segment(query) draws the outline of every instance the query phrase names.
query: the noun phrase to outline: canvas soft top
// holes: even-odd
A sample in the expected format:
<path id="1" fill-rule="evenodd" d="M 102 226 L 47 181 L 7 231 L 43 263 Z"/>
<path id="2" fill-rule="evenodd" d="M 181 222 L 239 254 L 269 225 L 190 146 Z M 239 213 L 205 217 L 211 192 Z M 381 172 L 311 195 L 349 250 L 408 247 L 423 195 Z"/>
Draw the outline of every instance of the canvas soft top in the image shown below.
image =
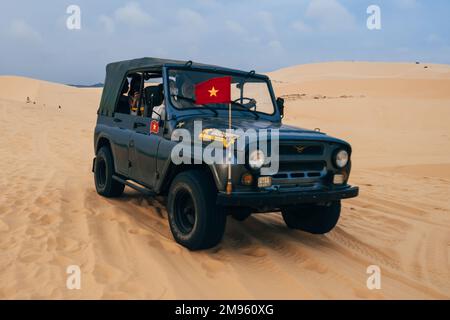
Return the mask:
<path id="1" fill-rule="evenodd" d="M 106 76 L 98 113 L 102 115 L 112 116 L 116 103 L 126 75 L 129 73 L 141 70 L 160 72 L 163 66 L 168 65 L 177 65 L 181 66 L 186 65 L 189 61 L 156 58 L 148 57 L 122 61 L 111 63 L 106 66 Z M 227 70 L 232 72 L 245 73 L 244 71 L 235 70 L 212 65 L 203 64 L 194 62 L 189 62 L 192 63 L 192 67 L 201 67 L 214 69 Z"/>

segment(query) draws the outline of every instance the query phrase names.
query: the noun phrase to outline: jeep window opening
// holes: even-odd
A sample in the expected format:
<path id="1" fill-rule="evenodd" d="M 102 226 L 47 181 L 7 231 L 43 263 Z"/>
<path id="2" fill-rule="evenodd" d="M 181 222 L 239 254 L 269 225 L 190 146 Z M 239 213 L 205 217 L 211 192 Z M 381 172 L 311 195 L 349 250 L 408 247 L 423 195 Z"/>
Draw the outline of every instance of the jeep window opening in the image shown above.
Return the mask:
<path id="1" fill-rule="evenodd" d="M 151 117 L 153 112 L 159 116 L 162 116 L 152 108 L 147 109 L 148 104 L 151 99 L 149 97 L 146 101 L 146 91 L 145 89 L 149 86 L 157 87 L 158 85 L 163 86 L 163 82 L 162 71 L 158 72 L 151 70 L 134 70 L 126 73 L 121 85 L 123 88 L 127 83 L 129 87 L 131 82 L 127 79 L 135 77 L 136 76 L 140 77 L 139 92 L 139 105 L 144 107 L 146 109 L 145 112 L 139 114 L 136 116 L 147 117 Z M 120 111 L 120 100 L 124 95 L 128 95 L 128 92 L 122 92 L 124 91 L 118 93 L 118 95 L 116 99 L 116 103 L 114 107 L 114 113 L 131 114 L 127 112 Z M 161 102 L 155 106 L 161 106 L 165 107 L 165 100 L 163 94 Z M 160 120 L 165 120 L 161 118 Z"/>

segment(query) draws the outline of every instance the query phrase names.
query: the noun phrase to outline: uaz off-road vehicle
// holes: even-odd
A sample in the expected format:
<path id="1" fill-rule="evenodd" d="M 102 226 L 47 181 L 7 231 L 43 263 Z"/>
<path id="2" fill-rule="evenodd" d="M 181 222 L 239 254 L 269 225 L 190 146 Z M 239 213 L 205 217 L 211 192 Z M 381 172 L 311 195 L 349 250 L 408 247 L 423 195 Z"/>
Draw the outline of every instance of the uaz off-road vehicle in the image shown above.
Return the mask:
<path id="1" fill-rule="evenodd" d="M 287 227 L 317 234 L 324 234 L 333 229 L 339 219 L 342 199 L 358 196 L 358 188 L 347 184 L 350 172 L 351 147 L 348 143 L 319 132 L 283 125 L 283 99 L 275 97 L 269 78 L 264 75 L 197 63 L 151 58 L 143 58 L 109 64 L 106 69 L 106 79 L 100 104 L 94 138 L 95 156 L 93 166 L 96 190 L 101 195 L 108 197 L 118 197 L 123 193 L 125 185 L 149 195 L 166 195 L 169 224 L 173 235 L 177 242 L 192 250 L 212 247 L 219 243 L 224 233 L 227 214 L 242 221 L 253 213 L 275 212 L 280 210 Z M 201 121 L 203 131 L 210 135 L 225 132 L 230 126 L 229 115 L 232 129 L 277 130 L 279 143 L 278 148 L 279 159 L 278 172 L 268 175 L 262 174 L 266 156 L 260 149 L 249 153 L 246 145 L 238 151 L 244 154 L 245 163 L 228 165 L 221 163 L 208 164 L 198 159 L 177 164 L 172 161 L 172 151 L 179 142 L 172 139 L 174 131 L 181 129 L 194 133 L 194 122 Z M 230 79 L 231 103 L 196 104 L 194 88 L 197 84 L 219 77 Z M 218 90 L 212 87 L 209 91 L 213 96 Z M 233 189 L 228 190 L 228 183 Z"/>

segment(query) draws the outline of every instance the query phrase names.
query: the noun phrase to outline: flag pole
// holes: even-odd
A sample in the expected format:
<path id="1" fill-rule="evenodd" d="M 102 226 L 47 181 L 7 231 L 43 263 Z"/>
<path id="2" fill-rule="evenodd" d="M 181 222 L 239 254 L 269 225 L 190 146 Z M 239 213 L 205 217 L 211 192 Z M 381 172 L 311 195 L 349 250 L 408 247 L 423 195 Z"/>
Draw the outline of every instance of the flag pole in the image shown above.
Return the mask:
<path id="1" fill-rule="evenodd" d="M 230 195 L 232 191 L 231 172 L 231 159 L 232 159 L 231 155 L 231 151 L 230 146 L 233 144 L 228 143 L 228 176 L 226 188 L 226 192 L 229 196 Z M 228 106 L 229 112 L 229 135 L 231 135 L 232 121 L 232 117 L 231 104 L 229 101 Z M 229 138 L 228 136 L 228 138 L 227 141 Z"/>

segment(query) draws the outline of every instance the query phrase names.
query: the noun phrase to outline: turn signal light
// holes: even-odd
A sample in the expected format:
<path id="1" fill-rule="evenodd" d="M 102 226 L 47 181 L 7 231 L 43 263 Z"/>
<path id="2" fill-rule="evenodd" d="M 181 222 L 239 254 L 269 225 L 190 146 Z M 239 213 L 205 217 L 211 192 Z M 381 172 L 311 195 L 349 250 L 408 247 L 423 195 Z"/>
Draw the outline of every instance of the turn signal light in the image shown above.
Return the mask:
<path id="1" fill-rule="evenodd" d="M 249 173 L 244 173 L 241 178 L 241 182 L 243 186 L 244 185 L 249 186 L 253 184 L 253 176 Z"/>

